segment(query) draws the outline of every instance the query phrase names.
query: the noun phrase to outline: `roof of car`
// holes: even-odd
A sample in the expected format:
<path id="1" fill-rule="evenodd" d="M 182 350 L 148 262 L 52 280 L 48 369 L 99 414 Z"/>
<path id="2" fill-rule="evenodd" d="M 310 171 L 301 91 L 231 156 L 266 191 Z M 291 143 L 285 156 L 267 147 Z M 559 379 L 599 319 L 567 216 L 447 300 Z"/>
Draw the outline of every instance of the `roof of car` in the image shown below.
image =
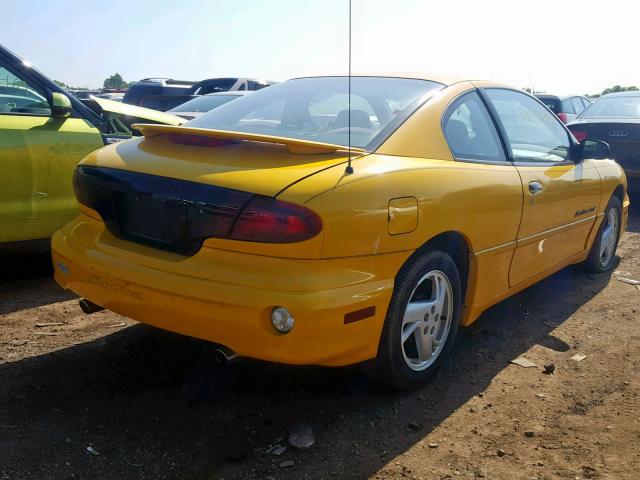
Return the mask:
<path id="1" fill-rule="evenodd" d="M 253 91 L 234 90 L 236 91 L 229 91 L 215 92 L 203 95 L 206 96 L 221 96 L 219 95 L 226 96 L 243 96 L 250 93 L 253 93 Z"/>
<path id="2" fill-rule="evenodd" d="M 250 77 L 212 77 L 201 80 L 197 82 L 199 84 L 207 82 L 213 82 L 223 80 L 242 80 L 258 82 L 258 83 L 273 84 L 278 83 L 275 81 L 262 79 L 258 78 Z"/>
<path id="3" fill-rule="evenodd" d="M 534 96 L 538 98 L 556 99 L 560 100 L 564 100 L 571 97 L 567 96 L 561 96 L 552 94 L 542 93 L 535 93 Z"/>
<path id="4" fill-rule="evenodd" d="M 137 81 L 133 84 L 147 83 L 158 84 L 162 85 L 162 84 L 174 86 L 182 86 L 189 87 L 198 82 L 194 81 L 182 80 L 178 80 L 170 78 L 160 77 L 149 77 Z"/>
<path id="5" fill-rule="evenodd" d="M 554 98 L 563 101 L 571 98 L 578 97 L 582 98 L 585 95 L 558 95 L 543 93 L 535 93 L 534 95 L 538 98 Z"/>
<path id="6" fill-rule="evenodd" d="M 622 97 L 640 97 L 640 91 L 627 91 L 623 92 L 618 92 L 606 94 L 600 97 L 601 98 Z"/>

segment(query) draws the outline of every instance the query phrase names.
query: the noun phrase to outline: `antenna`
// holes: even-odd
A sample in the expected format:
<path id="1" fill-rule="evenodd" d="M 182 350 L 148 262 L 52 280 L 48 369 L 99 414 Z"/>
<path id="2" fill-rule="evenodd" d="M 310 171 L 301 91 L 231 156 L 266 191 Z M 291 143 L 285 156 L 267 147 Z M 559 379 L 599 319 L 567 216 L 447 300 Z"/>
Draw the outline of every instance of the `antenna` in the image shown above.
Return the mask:
<path id="1" fill-rule="evenodd" d="M 352 8 L 352 0 L 349 0 L 348 29 L 348 164 L 344 173 L 353 174 L 354 170 L 351 163 L 351 93 L 352 67 L 351 40 L 352 36 L 351 32 L 352 24 L 351 18 Z"/>

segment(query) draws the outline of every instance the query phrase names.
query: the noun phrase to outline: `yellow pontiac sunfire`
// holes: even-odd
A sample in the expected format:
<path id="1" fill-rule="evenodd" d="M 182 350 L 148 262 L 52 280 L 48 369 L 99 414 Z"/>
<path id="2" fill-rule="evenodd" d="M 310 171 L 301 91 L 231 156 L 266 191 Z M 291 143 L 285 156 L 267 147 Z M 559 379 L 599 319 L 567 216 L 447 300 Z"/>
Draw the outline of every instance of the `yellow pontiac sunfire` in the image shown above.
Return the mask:
<path id="1" fill-rule="evenodd" d="M 469 326 L 486 308 L 570 264 L 582 262 L 598 273 L 613 267 L 619 234 L 625 228 L 629 204 L 624 173 L 617 163 L 607 159 L 608 145 L 591 139 L 578 143 L 559 120 L 538 100 L 519 90 L 487 81 L 448 81 L 409 76 L 354 76 L 349 97 L 348 77 L 317 77 L 293 79 L 241 98 L 181 126 L 137 125 L 145 137 L 105 147 L 87 156 L 75 172 L 74 185 L 82 213 L 53 236 L 53 258 L 57 282 L 96 305 L 158 327 L 222 344 L 243 356 L 285 363 L 337 366 L 362 362 L 373 377 L 394 387 L 412 389 L 426 382 L 447 356 L 460 324 Z M 347 146 L 352 146 L 349 166 Z"/>

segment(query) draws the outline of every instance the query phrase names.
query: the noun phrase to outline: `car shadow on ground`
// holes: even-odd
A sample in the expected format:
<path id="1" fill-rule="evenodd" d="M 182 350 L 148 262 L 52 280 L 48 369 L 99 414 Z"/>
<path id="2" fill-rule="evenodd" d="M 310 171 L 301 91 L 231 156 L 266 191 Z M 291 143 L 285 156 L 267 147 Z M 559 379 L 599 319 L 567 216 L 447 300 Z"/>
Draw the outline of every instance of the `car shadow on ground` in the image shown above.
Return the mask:
<path id="1" fill-rule="evenodd" d="M 391 392 L 369 381 L 356 367 L 332 368 L 284 366 L 246 359 L 220 366 L 213 344 L 138 325 L 87 343 L 0 365 L 0 473 L 10 478 L 167 478 L 171 479 L 262 478 L 277 473 L 277 478 L 360 478 L 372 475 L 434 430 L 469 400 L 484 391 L 509 362 L 537 344 L 560 353 L 575 347 L 579 339 L 570 344 L 554 336 L 553 331 L 609 284 L 611 274 L 588 275 L 576 266 L 563 270 L 486 311 L 473 327 L 462 332 L 449 361 L 430 385 L 415 393 Z M 288 450 L 283 458 L 265 455 L 262 450 L 283 436 L 293 423 L 311 424 L 317 437 L 315 447 L 303 452 Z M 278 471 L 277 463 L 284 458 L 296 459 L 296 468 Z M 87 452 L 88 445 L 100 453 L 98 457 Z M 630 225 L 638 225 L 638 214 L 630 219 Z M 419 429 L 406 428 L 410 419 Z"/>
<path id="2" fill-rule="evenodd" d="M 245 475 L 254 470 L 266 476 L 272 470 L 272 459 L 255 451 L 283 436 L 292 423 L 306 423 L 314 427 L 318 444 L 308 452 L 292 452 L 317 467 L 306 473 L 311 478 L 352 476 L 353 472 L 374 474 L 395 456 L 403 453 L 485 388 L 510 361 L 538 343 L 558 352 L 573 347 L 553 336 L 552 331 L 609 283 L 609 274 L 588 275 L 573 267 L 562 271 L 487 311 L 475 327 L 462 335 L 449 362 L 430 385 L 415 393 L 390 392 L 368 381 L 355 367 L 345 368 L 292 367 L 245 360 L 224 366 L 216 364 L 214 347 L 207 343 L 138 325 L 97 340 L 36 357 L 0 365 L 0 425 L 5 426 L 0 444 L 0 463 L 10 478 L 69 478 L 71 473 L 80 478 L 130 478 L 132 469 L 139 478 L 216 478 L 215 474 L 228 468 Z M 418 431 L 407 430 L 407 417 L 422 426 Z M 90 445 L 102 454 L 95 458 L 84 449 Z M 289 473 L 293 479 L 302 472 Z M 327 468 L 318 472 L 317 464 Z"/>
<path id="3" fill-rule="evenodd" d="M 53 273 L 49 245 L 49 241 L 41 241 L 34 243 L 0 246 L 0 293 L 4 299 L 0 304 L 0 315 L 8 314 L 17 311 L 54 303 L 74 298 L 73 294 L 58 287 L 51 279 Z M 38 291 L 38 295 L 33 295 L 34 291 Z M 12 299 L 8 303 L 6 299 Z"/>

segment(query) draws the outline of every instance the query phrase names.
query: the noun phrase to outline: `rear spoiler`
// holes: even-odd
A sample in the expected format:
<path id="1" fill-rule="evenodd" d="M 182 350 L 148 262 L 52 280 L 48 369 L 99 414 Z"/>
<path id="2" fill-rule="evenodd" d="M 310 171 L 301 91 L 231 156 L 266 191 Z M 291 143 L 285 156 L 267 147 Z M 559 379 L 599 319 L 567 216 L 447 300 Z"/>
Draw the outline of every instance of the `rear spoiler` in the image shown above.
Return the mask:
<path id="1" fill-rule="evenodd" d="M 243 132 L 197 128 L 182 126 L 147 124 L 133 124 L 132 128 L 139 130 L 147 138 L 162 135 L 167 135 L 175 141 L 180 143 L 203 144 L 196 141 L 192 142 L 180 141 L 177 137 L 187 138 L 194 137 L 205 139 L 219 140 L 218 145 L 242 141 L 260 142 L 285 145 L 291 154 L 309 154 L 332 153 L 339 151 L 351 151 L 359 154 L 366 153 L 365 149 L 352 147 L 350 150 L 347 146 L 299 139 Z M 210 145 L 217 145 L 213 141 Z"/>

